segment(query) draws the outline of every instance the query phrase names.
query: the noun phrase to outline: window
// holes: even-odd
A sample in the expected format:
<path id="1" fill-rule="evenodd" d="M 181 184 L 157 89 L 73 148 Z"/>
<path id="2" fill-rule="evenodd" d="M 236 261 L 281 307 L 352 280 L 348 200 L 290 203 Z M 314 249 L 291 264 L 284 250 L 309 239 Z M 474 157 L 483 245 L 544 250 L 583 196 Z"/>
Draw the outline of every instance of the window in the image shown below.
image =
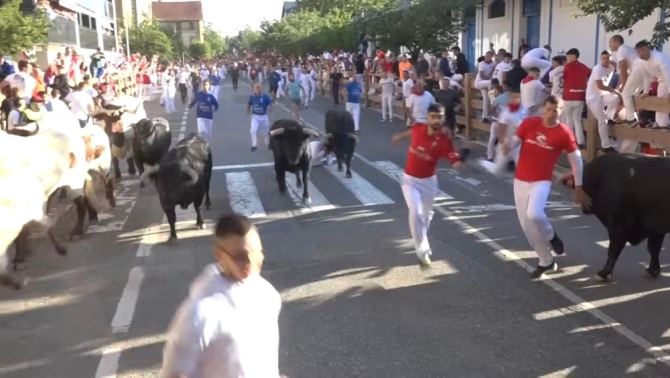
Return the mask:
<path id="1" fill-rule="evenodd" d="M 194 22 L 189 22 L 189 28 L 190 30 L 194 30 L 195 28 Z"/>
<path id="2" fill-rule="evenodd" d="M 176 30 L 179 31 L 181 30 L 181 23 L 177 22 L 175 23 L 176 27 Z"/>
<path id="3" fill-rule="evenodd" d="M 489 5 L 488 12 L 488 18 L 490 19 L 501 18 L 505 17 L 506 8 L 506 4 L 504 0 L 495 0 Z"/>
<path id="4" fill-rule="evenodd" d="M 539 0 L 523 0 L 522 16 L 539 16 L 541 12 L 541 1 Z"/>
<path id="5" fill-rule="evenodd" d="M 96 18 L 90 16 L 86 14 L 80 13 L 79 16 L 79 26 L 85 28 L 95 30 L 97 30 L 97 25 Z"/>

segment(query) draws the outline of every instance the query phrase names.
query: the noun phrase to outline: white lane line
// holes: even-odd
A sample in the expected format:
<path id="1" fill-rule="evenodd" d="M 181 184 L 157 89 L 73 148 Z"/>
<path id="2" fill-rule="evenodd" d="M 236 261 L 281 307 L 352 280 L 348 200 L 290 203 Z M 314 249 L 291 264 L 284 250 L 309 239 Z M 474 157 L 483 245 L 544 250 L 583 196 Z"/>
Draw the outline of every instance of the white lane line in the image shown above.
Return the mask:
<path id="1" fill-rule="evenodd" d="M 611 326 L 615 331 L 640 347 L 653 356 L 658 361 L 670 366 L 670 354 L 665 353 L 662 349 L 654 345 L 600 310 L 590 303 L 572 292 L 557 282 L 548 277 L 540 281 L 548 286 L 570 301 L 607 325 Z M 455 223 L 462 228 L 463 233 L 472 235 L 493 249 L 495 256 L 505 262 L 513 261 L 526 271 L 531 272 L 535 269 L 515 253 L 504 248 L 478 230 L 443 208 L 436 205 L 435 209 L 443 215 L 449 220 Z M 357 153 L 354 153 L 358 160 L 374 167 L 374 163 Z M 304 124 L 310 127 L 321 135 L 326 135 L 323 132 L 309 122 L 303 120 Z M 290 110 L 282 104 L 276 103 L 289 114 L 293 114 Z"/>
<path id="2" fill-rule="evenodd" d="M 185 132 L 186 128 L 186 126 L 182 125 L 184 126 L 181 126 L 179 131 L 181 132 Z"/>
<path id="3" fill-rule="evenodd" d="M 389 204 L 394 204 L 395 202 L 358 174 L 352 170 L 352 178 L 344 178 L 344 172 L 338 172 L 336 166 L 337 165 L 328 165 L 324 168 L 333 176 L 363 204 L 367 206 Z"/>
<path id="4" fill-rule="evenodd" d="M 123 333 L 128 332 L 135 310 L 141 286 L 144 276 L 144 271 L 142 267 L 135 267 L 130 270 L 129 278 L 117 307 L 117 309 L 111 324 L 113 333 Z"/>
<path id="5" fill-rule="evenodd" d="M 117 348 L 112 348 L 104 351 L 101 358 L 100 362 L 96 371 L 95 378 L 116 378 L 119 366 L 119 360 L 121 355 L 121 351 Z"/>
<path id="6" fill-rule="evenodd" d="M 266 213 L 257 190 L 250 173 L 246 172 L 234 172 L 226 173 L 226 181 L 232 210 L 237 213 L 242 214 L 250 218 L 256 218 L 267 217 Z"/>
<path id="7" fill-rule="evenodd" d="M 601 247 L 606 248 L 606 249 L 609 248 L 609 240 L 602 240 L 604 241 L 599 241 L 595 243 Z M 631 244 L 630 243 L 626 243 L 626 246 L 631 246 Z"/>
<path id="8" fill-rule="evenodd" d="M 404 170 L 394 163 L 390 161 L 375 161 L 373 164 L 375 168 L 381 171 L 399 183 L 402 183 L 402 178 L 404 174 Z M 451 200 L 455 198 L 446 193 L 438 189 L 436 200 Z"/>
<path id="9" fill-rule="evenodd" d="M 182 140 L 184 138 L 185 134 L 184 132 L 181 132 L 178 137 L 179 140 Z"/>
<path id="10" fill-rule="evenodd" d="M 274 162 L 269 162 L 267 163 L 243 164 L 237 165 L 213 166 L 213 171 L 220 170 L 225 170 L 242 169 L 260 167 L 267 167 L 274 166 Z"/>
<path id="11" fill-rule="evenodd" d="M 323 194 L 320 190 L 315 187 L 311 180 L 308 183 L 308 187 L 311 199 L 311 203 L 307 204 L 302 200 L 302 196 L 303 188 L 298 188 L 295 184 L 295 178 L 292 174 L 285 178 L 288 187 L 288 191 L 294 202 L 300 209 L 300 213 L 308 213 L 329 210 L 335 209 L 337 206 L 332 205 L 328 199 Z"/>
<path id="12" fill-rule="evenodd" d="M 500 211 L 513 210 L 517 209 L 515 205 L 501 204 L 488 204 L 486 205 L 460 206 L 454 207 L 449 207 L 449 211 L 453 213 L 464 213 L 487 212 Z M 547 201 L 544 209 L 567 209 L 574 208 L 577 206 L 571 202 L 559 201 Z"/>

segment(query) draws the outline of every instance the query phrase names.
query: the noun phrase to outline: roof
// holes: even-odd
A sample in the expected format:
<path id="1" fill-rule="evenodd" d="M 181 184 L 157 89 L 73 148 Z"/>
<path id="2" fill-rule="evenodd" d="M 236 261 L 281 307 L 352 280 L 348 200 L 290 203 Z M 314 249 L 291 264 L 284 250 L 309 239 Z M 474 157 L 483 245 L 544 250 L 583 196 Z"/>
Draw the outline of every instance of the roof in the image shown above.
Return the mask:
<path id="1" fill-rule="evenodd" d="M 198 21 L 203 20 L 202 6 L 201 1 L 183 1 L 179 2 L 152 2 L 152 9 L 153 17 L 162 21 Z"/>

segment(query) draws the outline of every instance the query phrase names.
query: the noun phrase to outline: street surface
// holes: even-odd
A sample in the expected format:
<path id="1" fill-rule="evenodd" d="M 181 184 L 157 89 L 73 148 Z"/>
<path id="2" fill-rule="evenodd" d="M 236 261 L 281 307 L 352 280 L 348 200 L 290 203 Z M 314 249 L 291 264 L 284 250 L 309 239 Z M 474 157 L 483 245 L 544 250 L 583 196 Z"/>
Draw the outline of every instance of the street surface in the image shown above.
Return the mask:
<path id="1" fill-rule="evenodd" d="M 456 173 L 443 166 L 439 173 L 440 194 L 430 232 L 434 263 L 430 270 L 421 271 L 411 245 L 406 208 L 398 182 L 405 159 L 407 145 L 390 146 L 391 135 L 404 129 L 404 122 L 380 123 L 380 113 L 370 109 L 361 110 L 362 135 L 353 167 L 353 179 L 347 180 L 332 166 L 314 168 L 311 178 L 312 203 L 305 207 L 296 193 L 280 196 L 275 180 L 271 152 L 260 142 L 258 151 L 251 153 L 246 103 L 251 90 L 245 81 L 236 93 L 226 81 L 220 91 L 221 108 L 214 117 L 212 209 L 203 213 L 208 224 L 231 209 L 251 216 L 258 223 L 266 254 L 263 274 L 277 289 L 284 300 L 280 320 L 280 371 L 292 378 L 345 377 L 670 377 L 670 267 L 657 281 L 643 277 L 648 255 L 643 246 L 626 248 L 615 269 L 613 284 L 599 284 L 591 278 L 606 260 L 606 232 L 594 217 L 581 216 L 563 189 L 555 188 L 548 213 L 566 245 L 566 256 L 557 258 L 560 270 L 543 280 L 532 282 L 526 269 L 538 262 L 521 232 L 513 202 L 511 178 L 497 178 L 468 166 Z M 35 251 L 21 272 L 32 279 L 22 292 L 0 291 L 0 376 L 22 378 L 159 377 L 164 333 L 178 305 L 186 296 L 190 283 L 212 259 L 210 230 L 196 230 L 194 210 L 178 212 L 178 245 L 166 246 L 167 226 L 152 185 L 139 192 L 138 177 L 124 177 L 118 190 L 120 197 L 115 211 L 90 228 L 90 235 L 71 244 L 68 257 L 58 257 L 43 239 L 32 239 Z M 176 114 L 166 115 L 156 101 L 146 104 L 148 115 L 169 119 L 175 140 L 196 130 L 195 113 L 178 104 Z M 332 99 L 318 96 L 316 103 L 301 113 L 308 126 L 323 130 L 324 113 L 332 107 Z M 290 116 L 283 102 L 270 117 L 272 121 Z M 475 157 L 482 154 L 483 148 L 473 144 Z M 666 250 L 661 259 L 670 261 Z"/>

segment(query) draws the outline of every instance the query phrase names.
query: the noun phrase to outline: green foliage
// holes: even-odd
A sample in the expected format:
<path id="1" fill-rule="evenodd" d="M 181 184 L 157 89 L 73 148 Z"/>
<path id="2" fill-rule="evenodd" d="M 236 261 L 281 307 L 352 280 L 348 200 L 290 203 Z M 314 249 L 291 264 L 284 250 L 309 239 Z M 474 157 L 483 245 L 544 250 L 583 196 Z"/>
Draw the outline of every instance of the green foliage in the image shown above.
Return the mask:
<path id="1" fill-rule="evenodd" d="M 322 14 L 326 14 L 334 10 L 338 10 L 350 15 L 355 16 L 365 15 L 366 12 L 375 11 L 386 9 L 392 6 L 397 6 L 399 0 L 342 0 L 338 1 L 330 0 L 298 0 L 297 6 L 299 10 L 316 11 Z"/>
<path id="2" fill-rule="evenodd" d="M 261 37 L 257 45 L 263 50 L 270 49 L 286 55 L 291 54 L 303 55 L 309 53 L 315 54 L 327 50 L 339 49 L 354 50 L 358 44 L 357 40 L 358 34 L 352 15 L 342 10 L 336 8 L 323 15 L 316 10 L 299 10 L 278 21 L 272 22 L 264 21 L 261 26 Z"/>
<path id="3" fill-rule="evenodd" d="M 606 31 L 611 32 L 620 31 L 629 29 L 636 23 L 648 17 L 658 8 L 662 9 L 667 8 L 667 2 L 663 0 L 628 1 L 624 0 L 573 0 L 573 2 L 578 8 L 583 15 L 600 15 L 600 20 Z M 670 36 L 670 24 L 664 21 L 658 21 L 655 25 L 651 43 L 656 46 L 662 45 Z M 668 14 L 666 10 L 665 17 L 661 17 L 661 20 L 668 19 Z M 635 40 L 633 44 L 640 40 Z"/>
<path id="4" fill-rule="evenodd" d="M 211 48 L 211 52 L 212 56 L 217 57 L 223 55 L 227 51 L 227 47 L 226 40 L 216 31 L 212 29 L 212 25 L 208 24 L 205 29 L 204 36 L 205 42 L 209 44 Z"/>
<path id="5" fill-rule="evenodd" d="M 191 44 L 189 47 L 189 52 L 191 57 L 197 59 L 208 59 L 212 57 L 212 49 L 209 43 L 206 41 L 202 43 L 199 42 Z"/>
<path id="6" fill-rule="evenodd" d="M 225 40 L 227 44 L 229 53 L 236 49 L 239 54 L 245 51 L 250 52 L 257 52 L 261 37 L 261 32 L 252 29 L 247 26 L 245 29 L 239 32 L 237 36 L 233 37 L 229 37 Z"/>
<path id="7" fill-rule="evenodd" d="M 372 13 L 365 18 L 364 29 L 369 35 L 375 35 L 374 41 L 383 48 L 398 51 L 402 45 L 409 50 L 413 57 L 418 56 L 420 50 L 435 52 L 447 49 L 456 44 L 460 33 L 464 29 L 463 16 L 463 10 L 472 5 L 472 1 L 464 0 L 414 0 L 408 9 L 398 10 L 383 9 Z"/>
<path id="8" fill-rule="evenodd" d="M 158 22 L 154 19 L 145 20 L 136 27 L 130 28 L 129 37 L 130 47 L 131 51 L 150 57 L 156 54 L 162 58 L 172 58 L 176 55 L 173 49 L 173 41 L 167 36 Z"/>
<path id="9" fill-rule="evenodd" d="M 0 2 L 0 40 L 0 51 L 5 54 L 12 55 L 20 51 L 33 49 L 35 45 L 41 45 L 47 41 L 47 32 L 52 26 L 42 9 L 38 9 L 34 15 L 25 15 L 20 9 L 22 0 L 7 0 Z"/>
<path id="10" fill-rule="evenodd" d="M 166 58 L 171 59 L 175 59 L 179 60 L 182 58 L 182 54 L 188 52 L 184 44 L 181 31 L 173 27 L 171 27 L 160 25 L 160 29 L 167 37 L 170 42 L 172 52 L 169 57 L 164 55 L 166 54 L 161 54 Z"/>

